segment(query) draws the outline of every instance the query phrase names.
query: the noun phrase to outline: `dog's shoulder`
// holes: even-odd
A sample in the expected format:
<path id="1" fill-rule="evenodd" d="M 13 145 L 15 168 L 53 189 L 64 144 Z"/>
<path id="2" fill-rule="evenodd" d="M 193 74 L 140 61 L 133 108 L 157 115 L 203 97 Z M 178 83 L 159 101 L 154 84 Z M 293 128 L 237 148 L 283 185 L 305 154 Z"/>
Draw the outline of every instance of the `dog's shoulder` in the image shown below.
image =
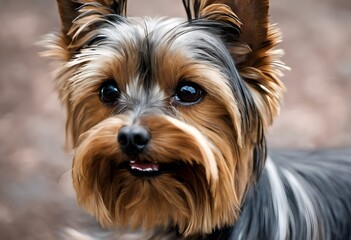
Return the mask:
<path id="1" fill-rule="evenodd" d="M 349 239 L 351 232 L 350 226 L 351 222 L 351 148 L 341 150 L 303 151 L 270 152 L 265 168 L 258 182 L 249 191 L 244 205 L 242 214 L 233 231 L 233 239 L 333 239 Z"/>

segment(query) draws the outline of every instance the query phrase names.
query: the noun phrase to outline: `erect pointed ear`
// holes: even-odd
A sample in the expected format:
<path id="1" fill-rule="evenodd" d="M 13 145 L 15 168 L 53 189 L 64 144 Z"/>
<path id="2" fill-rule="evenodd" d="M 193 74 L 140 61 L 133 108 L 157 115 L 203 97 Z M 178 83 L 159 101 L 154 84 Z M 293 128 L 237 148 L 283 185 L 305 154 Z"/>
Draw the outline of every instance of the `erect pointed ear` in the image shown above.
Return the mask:
<path id="1" fill-rule="evenodd" d="M 92 16 L 101 16 L 109 14 L 115 14 L 125 16 L 126 12 L 127 0 L 57 0 L 57 3 L 61 20 L 61 26 L 62 36 L 67 47 L 71 43 L 75 33 L 72 27 L 75 23 L 79 23 L 78 19 L 83 14 L 88 15 L 91 17 L 86 19 L 86 22 L 90 21 L 92 23 L 94 22 L 92 18 L 95 18 Z M 80 21 L 81 24 L 85 21 Z M 88 24 L 90 27 L 92 26 Z"/>
<path id="2" fill-rule="evenodd" d="M 74 20 L 78 15 L 78 10 L 81 5 L 80 3 L 71 1 L 72 0 L 57 0 L 57 2 L 59 13 L 61 20 L 61 27 L 62 33 L 66 36 L 70 29 Z"/>
<path id="3" fill-rule="evenodd" d="M 280 110 L 280 104 L 284 87 L 279 78 L 283 75 L 281 71 L 288 68 L 280 61 L 284 51 L 272 49 L 281 41 L 279 30 L 269 23 L 269 0 L 183 0 L 188 15 L 189 21 L 200 19 L 216 21 L 224 26 L 237 26 L 240 30 L 239 36 L 230 35 L 225 36 L 224 40 L 236 64 L 238 71 L 245 82 L 253 97 L 256 106 L 259 111 L 265 126 L 269 125 Z"/>
<path id="4" fill-rule="evenodd" d="M 249 46 L 252 52 L 261 47 L 266 42 L 269 29 L 269 0 L 192 0 L 183 0 L 189 19 L 197 19 L 199 18 L 219 21 L 228 23 L 230 21 L 236 24 L 240 29 L 240 35 L 239 40 Z M 220 18 L 215 18 L 212 16 L 223 16 Z M 236 19 L 236 23 L 232 21 Z"/>
<path id="5" fill-rule="evenodd" d="M 245 43 L 254 51 L 262 46 L 266 42 L 269 28 L 269 0 L 207 0 L 205 5 L 218 4 L 224 4 L 230 7 L 240 20 L 242 24 L 241 29 L 240 41 Z"/>

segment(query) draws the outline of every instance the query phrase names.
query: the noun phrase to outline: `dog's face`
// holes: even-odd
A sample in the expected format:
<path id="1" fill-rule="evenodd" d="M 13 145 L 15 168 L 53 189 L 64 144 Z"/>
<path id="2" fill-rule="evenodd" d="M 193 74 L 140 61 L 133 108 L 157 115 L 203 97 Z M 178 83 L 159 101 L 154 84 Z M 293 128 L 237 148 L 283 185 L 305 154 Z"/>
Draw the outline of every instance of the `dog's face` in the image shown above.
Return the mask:
<path id="1" fill-rule="evenodd" d="M 270 50 L 277 43 L 277 34 L 268 24 L 268 1 L 230 1 L 226 2 L 204 1 L 185 2 L 189 20 L 176 19 L 125 18 L 125 2 L 104 0 L 72 2 L 68 0 L 58 1 L 62 23 L 62 32 L 48 39 L 49 55 L 57 57 L 64 63 L 58 70 L 58 91 L 67 109 L 67 131 L 69 144 L 74 147 L 73 180 L 79 203 L 97 218 L 103 226 L 140 228 L 175 227 L 184 235 L 204 233 L 235 223 L 247 188 L 260 173 L 265 159 L 264 131 L 279 110 L 279 103 L 283 87 L 278 79 L 282 65 L 278 60 L 280 53 Z"/>

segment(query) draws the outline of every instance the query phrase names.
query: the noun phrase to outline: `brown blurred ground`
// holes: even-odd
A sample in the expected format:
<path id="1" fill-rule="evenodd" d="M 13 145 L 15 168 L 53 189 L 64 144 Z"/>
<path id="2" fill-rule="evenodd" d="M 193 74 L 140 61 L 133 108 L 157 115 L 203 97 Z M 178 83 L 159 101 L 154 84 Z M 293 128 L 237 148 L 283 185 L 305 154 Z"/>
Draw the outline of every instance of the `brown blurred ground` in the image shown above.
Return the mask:
<path id="1" fill-rule="evenodd" d="M 69 155 L 64 152 L 64 113 L 53 91 L 52 78 L 47 60 L 39 58 L 36 53 L 41 49 L 34 45 L 41 35 L 58 28 L 58 18 L 54 0 L 24 0 L 20 1 L 0 0 L 0 172 L 0 239 L 48 240 L 61 238 L 57 232 L 64 226 L 80 227 L 82 221 L 89 218 L 76 206 L 69 172 L 71 161 Z M 273 22 L 278 22 L 284 36 L 284 42 L 281 46 L 286 50 L 285 62 L 293 69 L 283 79 L 288 89 L 281 114 L 268 134 L 269 141 L 273 147 L 288 148 L 314 148 L 351 147 L 351 0 L 271 0 L 271 13 Z M 129 13 L 148 15 L 162 15 L 175 16 L 179 10 L 183 16 L 180 0 L 153 0 L 145 1 L 129 0 Z"/>

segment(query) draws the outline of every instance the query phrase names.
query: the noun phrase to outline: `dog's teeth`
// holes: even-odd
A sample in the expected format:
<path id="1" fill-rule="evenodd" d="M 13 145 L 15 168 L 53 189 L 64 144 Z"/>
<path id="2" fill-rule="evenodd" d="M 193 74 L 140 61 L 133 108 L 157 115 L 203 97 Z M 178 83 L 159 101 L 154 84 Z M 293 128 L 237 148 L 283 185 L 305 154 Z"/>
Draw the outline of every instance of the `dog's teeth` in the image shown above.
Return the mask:
<path id="1" fill-rule="evenodd" d="M 144 172 L 148 172 L 157 171 L 159 170 L 159 164 L 155 162 L 140 162 L 132 160 L 133 161 L 129 161 L 129 164 L 132 170 L 140 171 Z"/>
<path id="2" fill-rule="evenodd" d="M 157 169 L 149 168 L 141 169 L 143 168 L 133 167 L 132 165 L 131 169 L 134 170 L 136 170 L 146 172 L 157 171 Z"/>

